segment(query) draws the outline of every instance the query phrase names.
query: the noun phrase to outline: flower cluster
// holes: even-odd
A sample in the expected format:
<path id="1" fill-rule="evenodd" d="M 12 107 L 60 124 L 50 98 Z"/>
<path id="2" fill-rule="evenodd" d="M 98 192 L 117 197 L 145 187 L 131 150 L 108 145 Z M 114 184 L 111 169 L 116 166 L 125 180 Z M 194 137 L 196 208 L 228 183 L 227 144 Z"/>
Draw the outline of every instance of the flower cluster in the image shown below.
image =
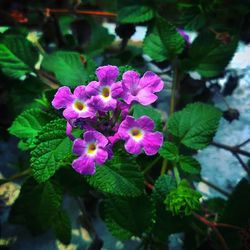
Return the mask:
<path id="1" fill-rule="evenodd" d="M 64 109 L 63 115 L 67 121 L 67 125 L 66 134 L 74 141 L 73 146 L 73 151 L 78 157 L 72 164 L 73 168 L 78 172 L 82 174 L 94 174 L 96 164 L 101 165 L 113 156 L 112 147 L 118 140 L 125 140 L 125 149 L 128 153 L 135 154 L 139 154 L 144 150 L 147 155 L 153 155 L 157 153 L 163 142 L 163 135 L 159 132 L 153 132 L 154 127 L 154 123 L 148 116 L 141 116 L 138 120 L 128 114 L 133 103 L 137 102 L 143 105 L 149 105 L 156 101 L 157 97 L 155 93 L 161 91 L 164 85 L 163 81 L 157 75 L 152 72 L 148 71 L 141 77 L 136 71 L 130 70 L 124 73 L 121 81 L 117 81 L 119 71 L 117 67 L 109 65 L 100 67 L 96 71 L 98 81 L 92 81 L 86 86 L 79 86 L 75 88 L 73 94 L 69 88 L 65 86 L 58 89 L 52 102 L 53 107 L 57 109 Z M 72 128 L 78 126 L 84 131 L 83 138 L 75 138 L 72 134 Z"/>

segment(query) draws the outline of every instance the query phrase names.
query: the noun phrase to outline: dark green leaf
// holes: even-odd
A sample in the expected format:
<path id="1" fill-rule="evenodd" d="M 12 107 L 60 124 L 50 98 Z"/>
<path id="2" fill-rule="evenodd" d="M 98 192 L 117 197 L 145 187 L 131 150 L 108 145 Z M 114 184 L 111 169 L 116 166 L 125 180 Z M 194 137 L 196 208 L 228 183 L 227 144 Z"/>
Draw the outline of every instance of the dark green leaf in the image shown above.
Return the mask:
<path id="1" fill-rule="evenodd" d="M 177 146 L 173 143 L 169 141 L 165 141 L 163 145 L 159 151 L 159 154 L 164 158 L 171 161 L 178 161 L 179 155 L 179 151 Z"/>
<path id="2" fill-rule="evenodd" d="M 52 227 L 55 233 L 57 239 L 59 239 L 63 244 L 67 245 L 70 243 L 71 239 L 71 224 L 70 219 L 66 211 L 62 210 L 59 210 L 55 217 L 54 216 Z"/>
<path id="3" fill-rule="evenodd" d="M 19 78 L 24 75 L 28 73 L 32 72 L 35 64 L 38 60 L 38 54 L 36 50 L 30 42 L 24 37 L 20 35 L 14 35 L 10 34 L 3 37 L 0 42 L 0 65 L 3 72 L 7 75 L 14 78 Z"/>
<path id="4" fill-rule="evenodd" d="M 122 23 L 139 23 L 147 21 L 153 18 L 154 16 L 154 12 L 150 7 L 141 5 L 134 5 L 132 6 L 128 6 L 121 9 L 118 13 L 118 21 Z"/>
<path id="5" fill-rule="evenodd" d="M 51 54 L 45 56 L 42 62 L 42 68 L 49 72 L 53 72 L 61 84 L 67 86 L 74 87 L 78 85 L 84 85 L 88 79 L 89 75 L 93 73 L 95 68 L 95 63 L 91 59 L 84 56 L 76 52 L 66 51 L 58 51 Z M 82 61 L 86 59 L 87 60 L 87 64 Z M 83 56 L 85 59 L 82 59 Z"/>
<path id="6" fill-rule="evenodd" d="M 57 169 L 59 169 L 63 163 L 64 158 L 71 153 L 72 147 L 72 143 L 66 135 L 65 132 L 66 127 L 66 123 L 64 119 L 57 119 L 52 121 L 42 128 L 38 135 L 37 140 L 37 145 L 35 149 L 31 153 L 31 163 L 32 173 L 35 179 L 39 182 L 43 182 L 47 180 L 52 176 L 53 176 Z"/>
<path id="7" fill-rule="evenodd" d="M 213 106 L 201 103 L 195 103 L 187 105 L 182 111 L 176 112 L 168 118 L 168 131 L 179 139 L 184 145 L 193 149 L 201 149 L 207 146 L 211 141 L 218 127 L 221 116 L 221 111 L 217 108 L 213 107 Z"/>
<path id="8" fill-rule="evenodd" d="M 187 156 L 180 156 L 179 160 L 179 164 L 181 168 L 184 172 L 186 172 L 190 174 L 199 174 L 201 169 L 200 163 L 195 159 L 193 157 Z"/>

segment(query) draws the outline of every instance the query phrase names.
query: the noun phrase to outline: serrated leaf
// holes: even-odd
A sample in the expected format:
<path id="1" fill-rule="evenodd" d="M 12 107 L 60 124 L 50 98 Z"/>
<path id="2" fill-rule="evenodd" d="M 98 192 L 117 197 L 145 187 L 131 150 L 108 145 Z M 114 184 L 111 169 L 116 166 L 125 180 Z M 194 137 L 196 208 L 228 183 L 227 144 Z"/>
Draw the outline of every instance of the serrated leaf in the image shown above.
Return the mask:
<path id="1" fill-rule="evenodd" d="M 87 182 L 93 187 L 103 192 L 112 194 L 116 195 L 133 197 L 141 195 L 143 191 L 144 187 L 144 181 L 142 173 L 140 172 L 136 163 L 132 158 L 122 161 L 121 160 L 117 161 L 115 156 L 114 159 L 110 160 L 103 166 L 97 166 L 95 175 L 90 176 L 86 176 Z"/>
<path id="2" fill-rule="evenodd" d="M 32 44 L 24 37 L 20 35 L 14 35 L 10 34 L 3 37 L 0 42 L 0 65 L 2 70 L 7 76 L 15 78 L 19 78 L 24 75 L 28 73 L 32 72 L 35 64 L 38 60 L 38 54 L 36 50 Z"/>
<path id="3" fill-rule="evenodd" d="M 186 172 L 190 174 L 199 174 L 201 169 L 200 163 L 195 159 L 193 157 L 187 156 L 180 156 L 179 160 L 179 164 L 181 168 L 184 172 Z"/>
<path id="4" fill-rule="evenodd" d="M 190 71 L 197 71 L 201 76 L 206 77 L 214 77 L 221 73 L 228 64 L 232 58 L 234 54 L 237 47 L 238 41 L 237 37 L 233 36 L 231 41 L 227 45 L 218 40 L 212 32 L 202 32 L 194 41 L 191 46 L 189 50 L 189 58 L 183 61 L 183 68 Z"/>
<path id="5" fill-rule="evenodd" d="M 63 244 L 67 245 L 70 243 L 71 239 L 71 224 L 70 219 L 66 211 L 64 210 L 59 210 L 57 214 L 55 216 L 53 222 L 52 227 L 55 233 L 57 239 L 59 239 Z"/>
<path id="6" fill-rule="evenodd" d="M 174 58 L 174 57 L 182 52 L 184 48 L 185 42 L 184 38 L 177 32 L 176 27 L 172 24 L 168 22 L 164 19 L 159 17 L 158 19 L 157 17 L 157 27 L 161 41 L 166 50 L 167 54 L 167 58 L 170 59 Z"/>
<path id="7" fill-rule="evenodd" d="M 163 145 L 159 151 L 159 154 L 164 158 L 171 161 L 177 161 L 179 157 L 179 151 L 177 146 L 173 143 L 169 141 L 165 141 Z"/>
<path id="8" fill-rule="evenodd" d="M 203 148 L 207 146 L 211 141 L 218 127 L 221 116 L 221 111 L 217 108 L 210 105 L 205 104 L 201 103 L 194 103 L 188 105 L 181 111 L 176 112 L 169 117 L 168 122 L 168 131 L 179 139 L 181 143 L 190 148 L 198 150 Z"/>
<path id="9" fill-rule="evenodd" d="M 53 117 L 52 115 L 47 112 L 41 111 L 43 110 L 36 108 L 32 108 L 34 109 L 30 109 L 26 110 L 19 115 L 14 121 L 9 129 L 8 129 L 11 134 L 21 139 L 27 139 L 35 137 L 44 125 L 48 123 Z"/>
<path id="10" fill-rule="evenodd" d="M 118 21 L 122 23 L 139 23 L 151 20 L 154 16 L 154 12 L 150 7 L 141 5 L 134 5 L 132 6 L 128 6 L 121 9 L 118 13 Z"/>
<path id="11" fill-rule="evenodd" d="M 37 146 L 31 152 L 31 162 L 32 174 L 38 182 L 43 182 L 47 180 L 52 176 L 53 176 L 57 169 L 59 169 L 63 163 L 64 158 L 71 153 L 72 147 L 72 143 L 65 133 L 66 123 L 64 119 L 57 119 L 52 121 L 42 128 L 37 137 Z"/>
<path id="12" fill-rule="evenodd" d="M 167 51 L 162 41 L 159 36 L 159 33 L 156 27 L 154 27 L 147 35 L 144 40 L 143 43 L 143 52 L 157 62 L 161 62 L 167 59 Z"/>
<path id="13" fill-rule="evenodd" d="M 156 109 L 149 105 L 150 106 L 143 106 L 139 104 L 134 104 L 133 107 L 133 116 L 137 119 L 144 115 L 145 115 L 151 118 L 154 122 L 155 123 L 155 127 L 160 127 L 161 123 L 161 113 Z"/>
<path id="14" fill-rule="evenodd" d="M 9 221 L 14 224 L 21 224 L 27 226 L 33 234 L 41 233 L 49 229 L 54 220 L 54 216 L 58 213 L 62 202 L 62 195 L 60 187 L 56 183 L 48 181 L 39 185 L 34 179 L 30 178 L 23 184 L 21 189 L 20 194 L 13 206 L 10 213 L 9 217 Z"/>
<path id="15" fill-rule="evenodd" d="M 141 236 L 143 232 L 146 232 L 149 227 L 151 223 L 150 219 L 151 217 L 151 204 L 149 198 L 145 195 L 134 198 L 129 197 L 123 198 L 125 197 L 108 196 L 104 201 L 104 219 L 109 229 L 113 235 L 118 235 L 117 229 L 127 232 L 127 236 L 129 236 L 129 233 L 136 236 Z"/>
<path id="16" fill-rule="evenodd" d="M 66 51 L 57 51 L 53 53 L 45 56 L 42 62 L 42 68 L 49 72 L 53 72 L 61 84 L 67 86 L 74 87 L 78 85 L 83 85 L 88 79 L 89 74 L 94 72 L 95 65 L 93 61 L 89 58 L 86 59 L 86 57 L 76 52 Z M 82 56 L 87 60 L 86 64 L 83 63 Z"/>

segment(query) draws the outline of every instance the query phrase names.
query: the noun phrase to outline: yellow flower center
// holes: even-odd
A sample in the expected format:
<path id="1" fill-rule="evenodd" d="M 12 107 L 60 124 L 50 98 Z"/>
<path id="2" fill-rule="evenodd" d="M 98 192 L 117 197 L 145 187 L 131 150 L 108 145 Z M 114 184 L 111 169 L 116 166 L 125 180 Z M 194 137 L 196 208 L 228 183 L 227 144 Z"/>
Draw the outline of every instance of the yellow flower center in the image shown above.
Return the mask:
<path id="1" fill-rule="evenodd" d="M 82 111 L 86 109 L 86 105 L 82 102 L 78 100 L 74 102 L 74 108 L 78 110 L 78 111 Z"/>
<path id="2" fill-rule="evenodd" d="M 95 154 L 95 153 L 97 149 L 96 144 L 95 143 L 91 143 L 88 145 L 87 152 L 87 153 L 91 155 Z"/>
<path id="3" fill-rule="evenodd" d="M 110 88 L 108 87 L 104 87 L 102 90 L 102 95 L 104 98 L 108 98 L 110 95 Z"/>
<path id="4" fill-rule="evenodd" d="M 137 139 L 141 139 L 143 135 L 142 131 L 140 129 L 136 128 L 132 128 L 130 132 L 133 138 L 139 140 Z"/>

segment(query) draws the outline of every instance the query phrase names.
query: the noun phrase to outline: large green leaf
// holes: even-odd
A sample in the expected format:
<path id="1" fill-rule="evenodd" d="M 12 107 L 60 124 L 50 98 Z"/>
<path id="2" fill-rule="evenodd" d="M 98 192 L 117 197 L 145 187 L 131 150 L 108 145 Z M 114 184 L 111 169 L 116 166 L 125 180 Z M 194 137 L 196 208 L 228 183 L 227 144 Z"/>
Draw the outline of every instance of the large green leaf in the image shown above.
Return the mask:
<path id="1" fill-rule="evenodd" d="M 126 158 L 115 157 L 109 161 L 103 166 L 97 166 L 95 175 L 90 176 L 86 176 L 87 182 L 92 186 L 103 192 L 123 196 L 128 196 L 133 197 L 141 195 L 143 191 L 144 187 L 144 181 L 142 173 L 139 170 L 137 165 L 135 161 L 132 157 Z"/>
<path id="2" fill-rule="evenodd" d="M 182 111 L 176 112 L 169 117 L 168 122 L 168 131 L 173 135 L 177 137 L 184 145 L 193 149 L 201 149 L 207 146 L 211 141 L 218 127 L 221 116 L 221 111 L 217 108 L 213 107 L 213 106 L 201 103 L 195 103 L 187 105 Z"/>
<path id="3" fill-rule="evenodd" d="M 57 119 L 52 121 L 42 128 L 37 137 L 37 145 L 34 150 L 31 151 L 31 163 L 32 173 L 35 179 L 39 182 L 43 182 L 47 180 L 52 176 L 53 176 L 57 169 L 58 169 L 63 165 L 63 161 L 65 157 L 71 153 L 72 147 L 72 143 L 66 135 L 65 132 L 66 127 L 66 123 L 64 119 Z"/>
<path id="4" fill-rule="evenodd" d="M 60 208 L 62 200 L 62 195 L 60 187 L 56 183 L 48 181 L 39 185 L 33 178 L 29 178 L 23 185 L 19 196 L 12 208 L 9 216 L 9 220 L 11 223 L 25 225 L 34 234 L 40 233 L 48 230 L 51 226 Z"/>
<path id="5" fill-rule="evenodd" d="M 11 134 L 16 136 L 21 139 L 25 139 L 34 138 L 38 133 L 44 125 L 46 125 L 53 117 L 50 113 L 42 111 L 43 110 L 36 108 L 32 108 L 34 109 L 30 109 L 26 110 L 19 115 L 14 121 L 9 129 L 9 131 Z"/>
<path id="6" fill-rule="evenodd" d="M 83 62 L 82 55 L 76 52 L 66 51 L 58 51 L 51 54 L 45 56 L 42 62 L 42 68 L 49 72 L 53 72 L 58 80 L 62 85 L 66 85 L 72 87 L 79 85 L 84 85 L 88 79 L 89 75 L 93 74 L 95 67 L 95 63 L 89 58 L 83 57 L 87 60 L 87 64 Z"/>
<path id="7" fill-rule="evenodd" d="M 178 161 L 179 157 L 179 151 L 177 146 L 173 143 L 169 141 L 165 141 L 163 145 L 159 151 L 159 154 L 164 158 L 168 160 L 174 161 Z"/>
<path id="8" fill-rule="evenodd" d="M 156 27 L 155 27 L 150 31 L 149 31 L 143 42 L 143 52 L 157 62 L 159 62 L 163 61 L 167 59 L 167 51 L 161 39 L 160 38 L 159 33 Z"/>
<path id="9" fill-rule="evenodd" d="M 158 19 L 157 17 L 157 26 L 160 38 L 166 50 L 167 54 L 167 58 L 170 59 L 174 58 L 174 57 L 182 52 L 184 48 L 185 42 L 184 38 L 177 32 L 176 27 L 172 24 L 168 22 L 164 19 L 159 17 Z"/>
<path id="10" fill-rule="evenodd" d="M 180 156 L 179 160 L 179 164 L 181 168 L 184 172 L 186 172 L 190 174 L 199 174 L 201 169 L 200 163 L 195 159 L 193 157 L 187 156 Z"/>
<path id="11" fill-rule="evenodd" d="M 32 44 L 24 37 L 20 35 L 14 35 L 10 34 L 3 37 L 0 42 L 0 65 L 3 72 L 8 76 L 15 78 L 19 78 L 24 75 L 33 71 L 35 63 L 38 61 L 38 54 L 36 50 Z"/>
<path id="12" fill-rule="evenodd" d="M 189 50 L 189 58 L 183 61 L 183 68 L 187 70 L 197 71 L 201 76 L 206 77 L 212 77 L 216 76 L 221 73 L 228 64 L 232 58 L 234 54 L 237 47 L 238 41 L 237 37 L 233 36 L 231 41 L 227 45 L 218 40 L 212 32 L 201 32 L 198 36 L 194 41 L 191 46 Z"/>
<path id="13" fill-rule="evenodd" d="M 118 21 L 122 23 L 138 23 L 147 21 L 153 18 L 154 16 L 154 12 L 150 7 L 141 5 L 134 5 L 132 6 L 128 6 L 121 9 L 118 13 Z"/>
<path id="14" fill-rule="evenodd" d="M 119 238 L 129 237 L 130 235 L 141 236 L 143 232 L 146 232 L 149 227 L 151 223 L 151 204 L 149 198 L 145 195 L 134 198 L 129 197 L 123 198 L 125 197 L 108 196 L 104 201 L 104 219 L 109 229 L 113 235 L 120 236 Z"/>

